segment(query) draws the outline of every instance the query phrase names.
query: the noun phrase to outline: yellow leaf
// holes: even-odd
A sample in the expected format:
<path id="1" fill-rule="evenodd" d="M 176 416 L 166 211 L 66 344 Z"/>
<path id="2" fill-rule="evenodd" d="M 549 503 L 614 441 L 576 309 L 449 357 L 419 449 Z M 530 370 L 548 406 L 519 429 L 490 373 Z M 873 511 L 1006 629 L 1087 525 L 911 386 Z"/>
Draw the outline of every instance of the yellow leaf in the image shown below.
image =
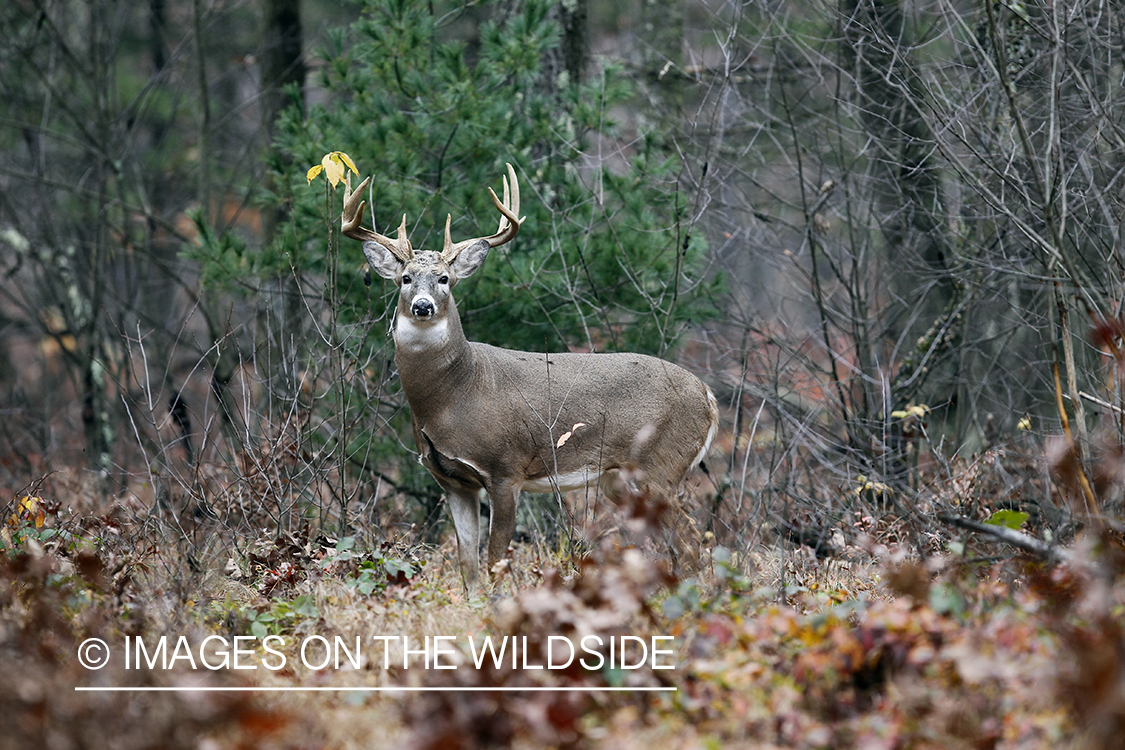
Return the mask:
<path id="1" fill-rule="evenodd" d="M 39 497 L 25 496 L 20 501 L 20 511 L 25 511 L 29 514 L 33 514 L 37 511 L 40 501 Z"/>
<path id="2" fill-rule="evenodd" d="M 345 168 L 338 155 L 337 151 L 326 155 L 322 160 L 322 164 L 326 177 L 334 189 L 343 179 L 345 172 Z"/>
<path id="3" fill-rule="evenodd" d="M 1017 429 L 1022 430 L 1031 430 L 1031 421 L 1029 415 L 1025 415 L 1017 424 Z"/>
<path id="4" fill-rule="evenodd" d="M 343 152 L 334 152 L 338 155 L 343 162 L 358 178 L 359 174 L 357 169 L 353 161 L 350 156 Z"/>
<path id="5" fill-rule="evenodd" d="M 930 407 L 923 405 L 912 405 L 903 410 L 896 410 L 891 412 L 891 417 L 895 419 L 905 419 L 909 417 L 921 418 L 925 416 L 931 411 Z"/>
<path id="6" fill-rule="evenodd" d="M 348 168 L 358 177 L 359 173 L 351 157 L 344 152 L 333 151 L 323 156 L 321 163 L 310 168 L 305 176 L 309 183 L 323 172 L 333 189 L 343 180 Z"/>

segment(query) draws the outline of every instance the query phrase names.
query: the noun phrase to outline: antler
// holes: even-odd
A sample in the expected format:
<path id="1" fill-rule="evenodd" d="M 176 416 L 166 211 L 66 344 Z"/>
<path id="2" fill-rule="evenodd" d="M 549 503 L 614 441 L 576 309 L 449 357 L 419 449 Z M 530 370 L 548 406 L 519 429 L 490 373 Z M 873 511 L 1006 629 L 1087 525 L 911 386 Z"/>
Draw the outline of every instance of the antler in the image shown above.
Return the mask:
<path id="1" fill-rule="evenodd" d="M 482 240 L 486 241 L 493 248 L 506 243 L 515 237 L 518 232 L 523 219 L 518 216 L 520 208 L 519 183 L 514 169 L 510 163 L 506 164 L 509 176 L 504 178 L 504 197 L 502 203 L 490 186 L 488 190 L 496 207 L 502 215 L 497 232 L 491 236 L 474 238 L 456 243 L 452 242 L 450 232 L 451 216 L 447 215 L 444 249 L 441 253 L 441 259 L 447 263 L 452 262 L 464 249 Z"/>
<path id="2" fill-rule="evenodd" d="M 371 177 L 364 179 L 353 194 L 350 187 L 350 176 L 345 176 L 344 206 L 341 218 L 341 230 L 345 236 L 362 241 L 374 241 L 385 247 L 403 263 L 410 261 L 415 254 L 406 234 L 406 215 L 404 214 L 397 235 L 397 239 L 393 239 L 361 226 L 362 214 L 365 202 L 362 198 L 363 192 Z"/>

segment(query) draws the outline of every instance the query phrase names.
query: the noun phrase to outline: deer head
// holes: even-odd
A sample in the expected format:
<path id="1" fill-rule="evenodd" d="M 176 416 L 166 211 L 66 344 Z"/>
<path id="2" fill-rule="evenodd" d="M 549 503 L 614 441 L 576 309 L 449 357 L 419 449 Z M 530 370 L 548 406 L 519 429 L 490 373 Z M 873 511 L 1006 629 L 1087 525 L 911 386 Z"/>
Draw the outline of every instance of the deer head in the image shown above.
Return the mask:
<path id="1" fill-rule="evenodd" d="M 415 251 L 406 235 L 406 218 L 404 214 L 395 240 L 361 226 L 364 202 L 362 193 L 371 177 L 366 178 L 353 193 L 348 180 L 345 184 L 344 208 L 341 220 L 343 235 L 362 241 L 363 251 L 371 267 L 382 277 L 395 281 L 400 290 L 398 309 L 400 325 L 414 326 L 421 332 L 444 325 L 454 307 L 450 292 L 458 281 L 471 275 L 482 265 L 490 249 L 506 243 L 516 236 L 523 219 L 519 217 L 520 200 L 518 179 L 511 164 L 507 164 L 508 176 L 504 178 L 503 201 L 499 199 L 490 186 L 488 191 L 501 216 L 497 232 L 489 236 L 469 239 L 454 243 L 451 238 L 451 216 L 447 215 L 442 252 Z M 411 342 L 406 340 L 397 343 L 408 346 Z"/>

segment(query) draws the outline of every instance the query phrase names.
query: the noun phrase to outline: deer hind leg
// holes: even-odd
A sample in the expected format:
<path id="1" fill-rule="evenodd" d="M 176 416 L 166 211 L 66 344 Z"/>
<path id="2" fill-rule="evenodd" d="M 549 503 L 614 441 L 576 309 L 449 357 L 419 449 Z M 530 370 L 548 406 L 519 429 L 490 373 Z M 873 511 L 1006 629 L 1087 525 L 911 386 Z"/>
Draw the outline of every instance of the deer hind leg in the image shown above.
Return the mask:
<path id="1" fill-rule="evenodd" d="M 490 572 L 497 562 L 504 558 L 514 535 L 516 520 L 516 510 L 521 489 L 519 484 L 501 480 L 489 487 L 490 504 L 488 554 L 488 566 Z"/>
<path id="2" fill-rule="evenodd" d="M 460 567 L 466 585 L 472 585 L 477 578 L 479 565 L 479 524 L 480 506 L 479 493 L 467 490 L 447 491 L 447 497 L 457 536 Z"/>
<path id="3" fill-rule="evenodd" d="M 699 571 L 702 552 L 702 538 L 698 525 L 690 512 L 690 508 L 685 502 L 689 496 L 682 491 L 684 482 L 694 463 L 693 456 L 677 455 L 668 457 L 643 477 L 639 484 L 640 493 L 651 502 L 664 507 L 658 515 L 664 545 L 674 573 L 679 576 L 691 575 Z"/>

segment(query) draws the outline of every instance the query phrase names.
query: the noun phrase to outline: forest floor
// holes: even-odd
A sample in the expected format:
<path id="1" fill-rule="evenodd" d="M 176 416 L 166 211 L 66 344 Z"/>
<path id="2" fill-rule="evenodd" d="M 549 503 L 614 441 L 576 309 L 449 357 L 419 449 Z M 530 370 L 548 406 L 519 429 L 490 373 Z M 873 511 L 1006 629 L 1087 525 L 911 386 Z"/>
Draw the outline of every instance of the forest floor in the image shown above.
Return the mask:
<path id="1" fill-rule="evenodd" d="M 454 563 L 454 540 L 430 548 L 362 550 L 354 539 L 283 535 L 253 544 L 244 562 L 194 559 L 179 546 L 124 544 L 127 533 L 108 512 L 59 521 L 58 502 L 22 497 L 6 519 L 0 563 L 0 748 L 429 748 L 544 747 L 681 748 L 1119 748 L 1125 721 L 1125 551 L 1117 534 L 1087 530 L 1066 550 L 1064 562 L 1030 559 L 992 541 L 921 559 L 865 538 L 826 561 L 799 547 L 763 547 L 736 555 L 702 541 L 677 577 L 657 545 L 631 546 L 610 534 L 578 556 L 560 556 L 538 544 L 520 544 L 496 582 L 466 594 Z M 635 512 L 625 524 L 636 539 L 657 534 L 653 519 Z"/>

